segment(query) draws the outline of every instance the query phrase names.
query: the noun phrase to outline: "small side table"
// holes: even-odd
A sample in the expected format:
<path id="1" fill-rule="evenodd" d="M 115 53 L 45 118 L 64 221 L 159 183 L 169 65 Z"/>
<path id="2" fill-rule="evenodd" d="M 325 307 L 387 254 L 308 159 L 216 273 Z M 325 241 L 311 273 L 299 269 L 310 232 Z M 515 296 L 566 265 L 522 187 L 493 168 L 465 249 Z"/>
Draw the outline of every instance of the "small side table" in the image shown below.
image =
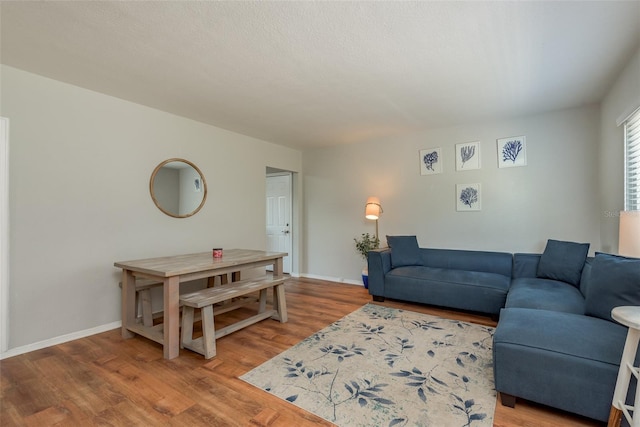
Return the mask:
<path id="1" fill-rule="evenodd" d="M 640 306 L 621 306 L 613 309 L 611 313 L 612 318 L 622 324 L 629 328 L 622 356 L 618 375 L 610 414 L 608 422 L 608 427 L 619 427 L 621 422 L 622 415 L 624 415 L 631 427 L 640 427 L 640 368 L 633 365 L 640 340 Z M 637 384 L 635 399 L 633 406 L 626 405 L 626 399 L 630 382 L 631 375 L 636 376 Z"/>

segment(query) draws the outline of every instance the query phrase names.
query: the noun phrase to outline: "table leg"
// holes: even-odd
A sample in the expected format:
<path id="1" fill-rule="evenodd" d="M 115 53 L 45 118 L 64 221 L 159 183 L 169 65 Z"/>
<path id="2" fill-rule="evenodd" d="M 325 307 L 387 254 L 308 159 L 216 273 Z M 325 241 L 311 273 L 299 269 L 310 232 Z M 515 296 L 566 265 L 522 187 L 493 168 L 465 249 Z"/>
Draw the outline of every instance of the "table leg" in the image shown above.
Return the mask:
<path id="1" fill-rule="evenodd" d="M 281 256 L 280 258 L 276 258 L 274 261 L 273 268 L 273 277 L 274 279 L 278 279 L 283 277 L 283 259 Z"/>
<path id="2" fill-rule="evenodd" d="M 163 289 L 164 299 L 164 327 L 163 325 L 164 341 L 163 346 L 165 359 L 173 359 L 179 355 L 179 276 L 174 276 L 164 279 Z"/>
<path id="3" fill-rule="evenodd" d="M 618 427 L 621 425 L 622 411 L 623 410 L 619 409 L 612 405 L 608 421 L 607 427 Z"/>
<path id="4" fill-rule="evenodd" d="M 284 285 L 279 285 L 274 287 L 273 297 L 274 299 L 274 308 L 277 309 L 280 322 L 284 323 L 288 321 L 287 309 L 286 308 L 285 290 Z M 283 258 L 279 257 L 274 260 L 273 269 L 273 279 L 279 279 L 283 277 Z"/>
<path id="5" fill-rule="evenodd" d="M 123 269 L 122 276 L 122 302 L 121 306 L 122 314 L 122 329 L 121 331 L 122 337 L 126 339 L 134 336 L 133 332 L 129 331 L 128 327 L 135 323 L 136 300 L 135 279 L 131 271 Z"/>
<path id="6" fill-rule="evenodd" d="M 274 304 L 277 310 L 279 319 L 280 322 L 285 323 L 288 321 L 288 317 L 286 303 L 285 290 L 284 283 L 275 287 L 274 288 Z"/>
<path id="7" fill-rule="evenodd" d="M 623 407 L 625 404 L 632 372 L 631 371 L 640 339 L 640 331 L 632 328 L 628 330 L 616 383 L 608 425 L 610 427 L 616 427 L 620 425 Z"/>

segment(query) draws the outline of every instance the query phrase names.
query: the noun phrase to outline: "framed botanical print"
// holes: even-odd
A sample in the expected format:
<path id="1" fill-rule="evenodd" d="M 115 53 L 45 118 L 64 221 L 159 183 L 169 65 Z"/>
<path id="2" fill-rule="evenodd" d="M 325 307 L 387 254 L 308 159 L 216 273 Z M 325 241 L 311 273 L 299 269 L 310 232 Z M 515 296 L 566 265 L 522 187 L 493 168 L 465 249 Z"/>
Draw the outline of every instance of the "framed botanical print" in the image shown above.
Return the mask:
<path id="1" fill-rule="evenodd" d="M 518 136 L 514 137 L 504 138 L 497 140 L 497 144 L 498 164 L 499 168 L 503 168 L 523 166 L 527 166 L 526 145 L 526 140 L 525 136 Z"/>
<path id="2" fill-rule="evenodd" d="M 474 141 L 476 142 L 471 142 L 456 144 L 455 148 L 456 152 L 456 171 L 480 169 L 480 141 Z"/>
<path id="3" fill-rule="evenodd" d="M 420 163 L 420 167 L 421 175 L 429 175 L 442 173 L 443 170 L 442 165 L 442 151 L 440 147 L 436 148 L 433 148 L 421 150 L 419 151 Z"/>

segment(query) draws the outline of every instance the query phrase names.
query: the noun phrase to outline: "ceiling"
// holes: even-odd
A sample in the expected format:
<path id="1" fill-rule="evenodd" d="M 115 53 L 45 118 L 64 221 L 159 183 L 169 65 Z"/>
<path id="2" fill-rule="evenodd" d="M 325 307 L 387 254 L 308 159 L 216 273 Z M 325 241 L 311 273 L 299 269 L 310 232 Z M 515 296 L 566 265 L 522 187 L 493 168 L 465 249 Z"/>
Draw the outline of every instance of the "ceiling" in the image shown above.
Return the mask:
<path id="1" fill-rule="evenodd" d="M 1 63 L 278 144 L 304 149 L 393 137 L 439 127 L 502 119 L 591 104 L 599 101 L 640 44 L 640 1 L 500 2 L 387 1 L 325 2 L 236 2 L 146 1 L 1 2 Z"/>

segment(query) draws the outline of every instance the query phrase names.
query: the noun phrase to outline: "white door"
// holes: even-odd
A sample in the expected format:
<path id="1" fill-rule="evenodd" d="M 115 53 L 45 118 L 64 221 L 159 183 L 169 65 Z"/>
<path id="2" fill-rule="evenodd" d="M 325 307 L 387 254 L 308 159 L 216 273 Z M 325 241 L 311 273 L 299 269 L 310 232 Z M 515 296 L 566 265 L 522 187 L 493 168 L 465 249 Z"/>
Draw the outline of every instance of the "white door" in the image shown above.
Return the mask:
<path id="1" fill-rule="evenodd" d="M 266 202 L 266 219 L 267 251 L 285 252 L 290 255 L 283 258 L 283 273 L 291 273 L 291 255 L 292 239 L 291 232 L 292 228 L 291 219 L 291 197 L 292 191 L 291 178 L 291 174 L 284 174 L 280 175 L 273 175 L 267 176 Z"/>

